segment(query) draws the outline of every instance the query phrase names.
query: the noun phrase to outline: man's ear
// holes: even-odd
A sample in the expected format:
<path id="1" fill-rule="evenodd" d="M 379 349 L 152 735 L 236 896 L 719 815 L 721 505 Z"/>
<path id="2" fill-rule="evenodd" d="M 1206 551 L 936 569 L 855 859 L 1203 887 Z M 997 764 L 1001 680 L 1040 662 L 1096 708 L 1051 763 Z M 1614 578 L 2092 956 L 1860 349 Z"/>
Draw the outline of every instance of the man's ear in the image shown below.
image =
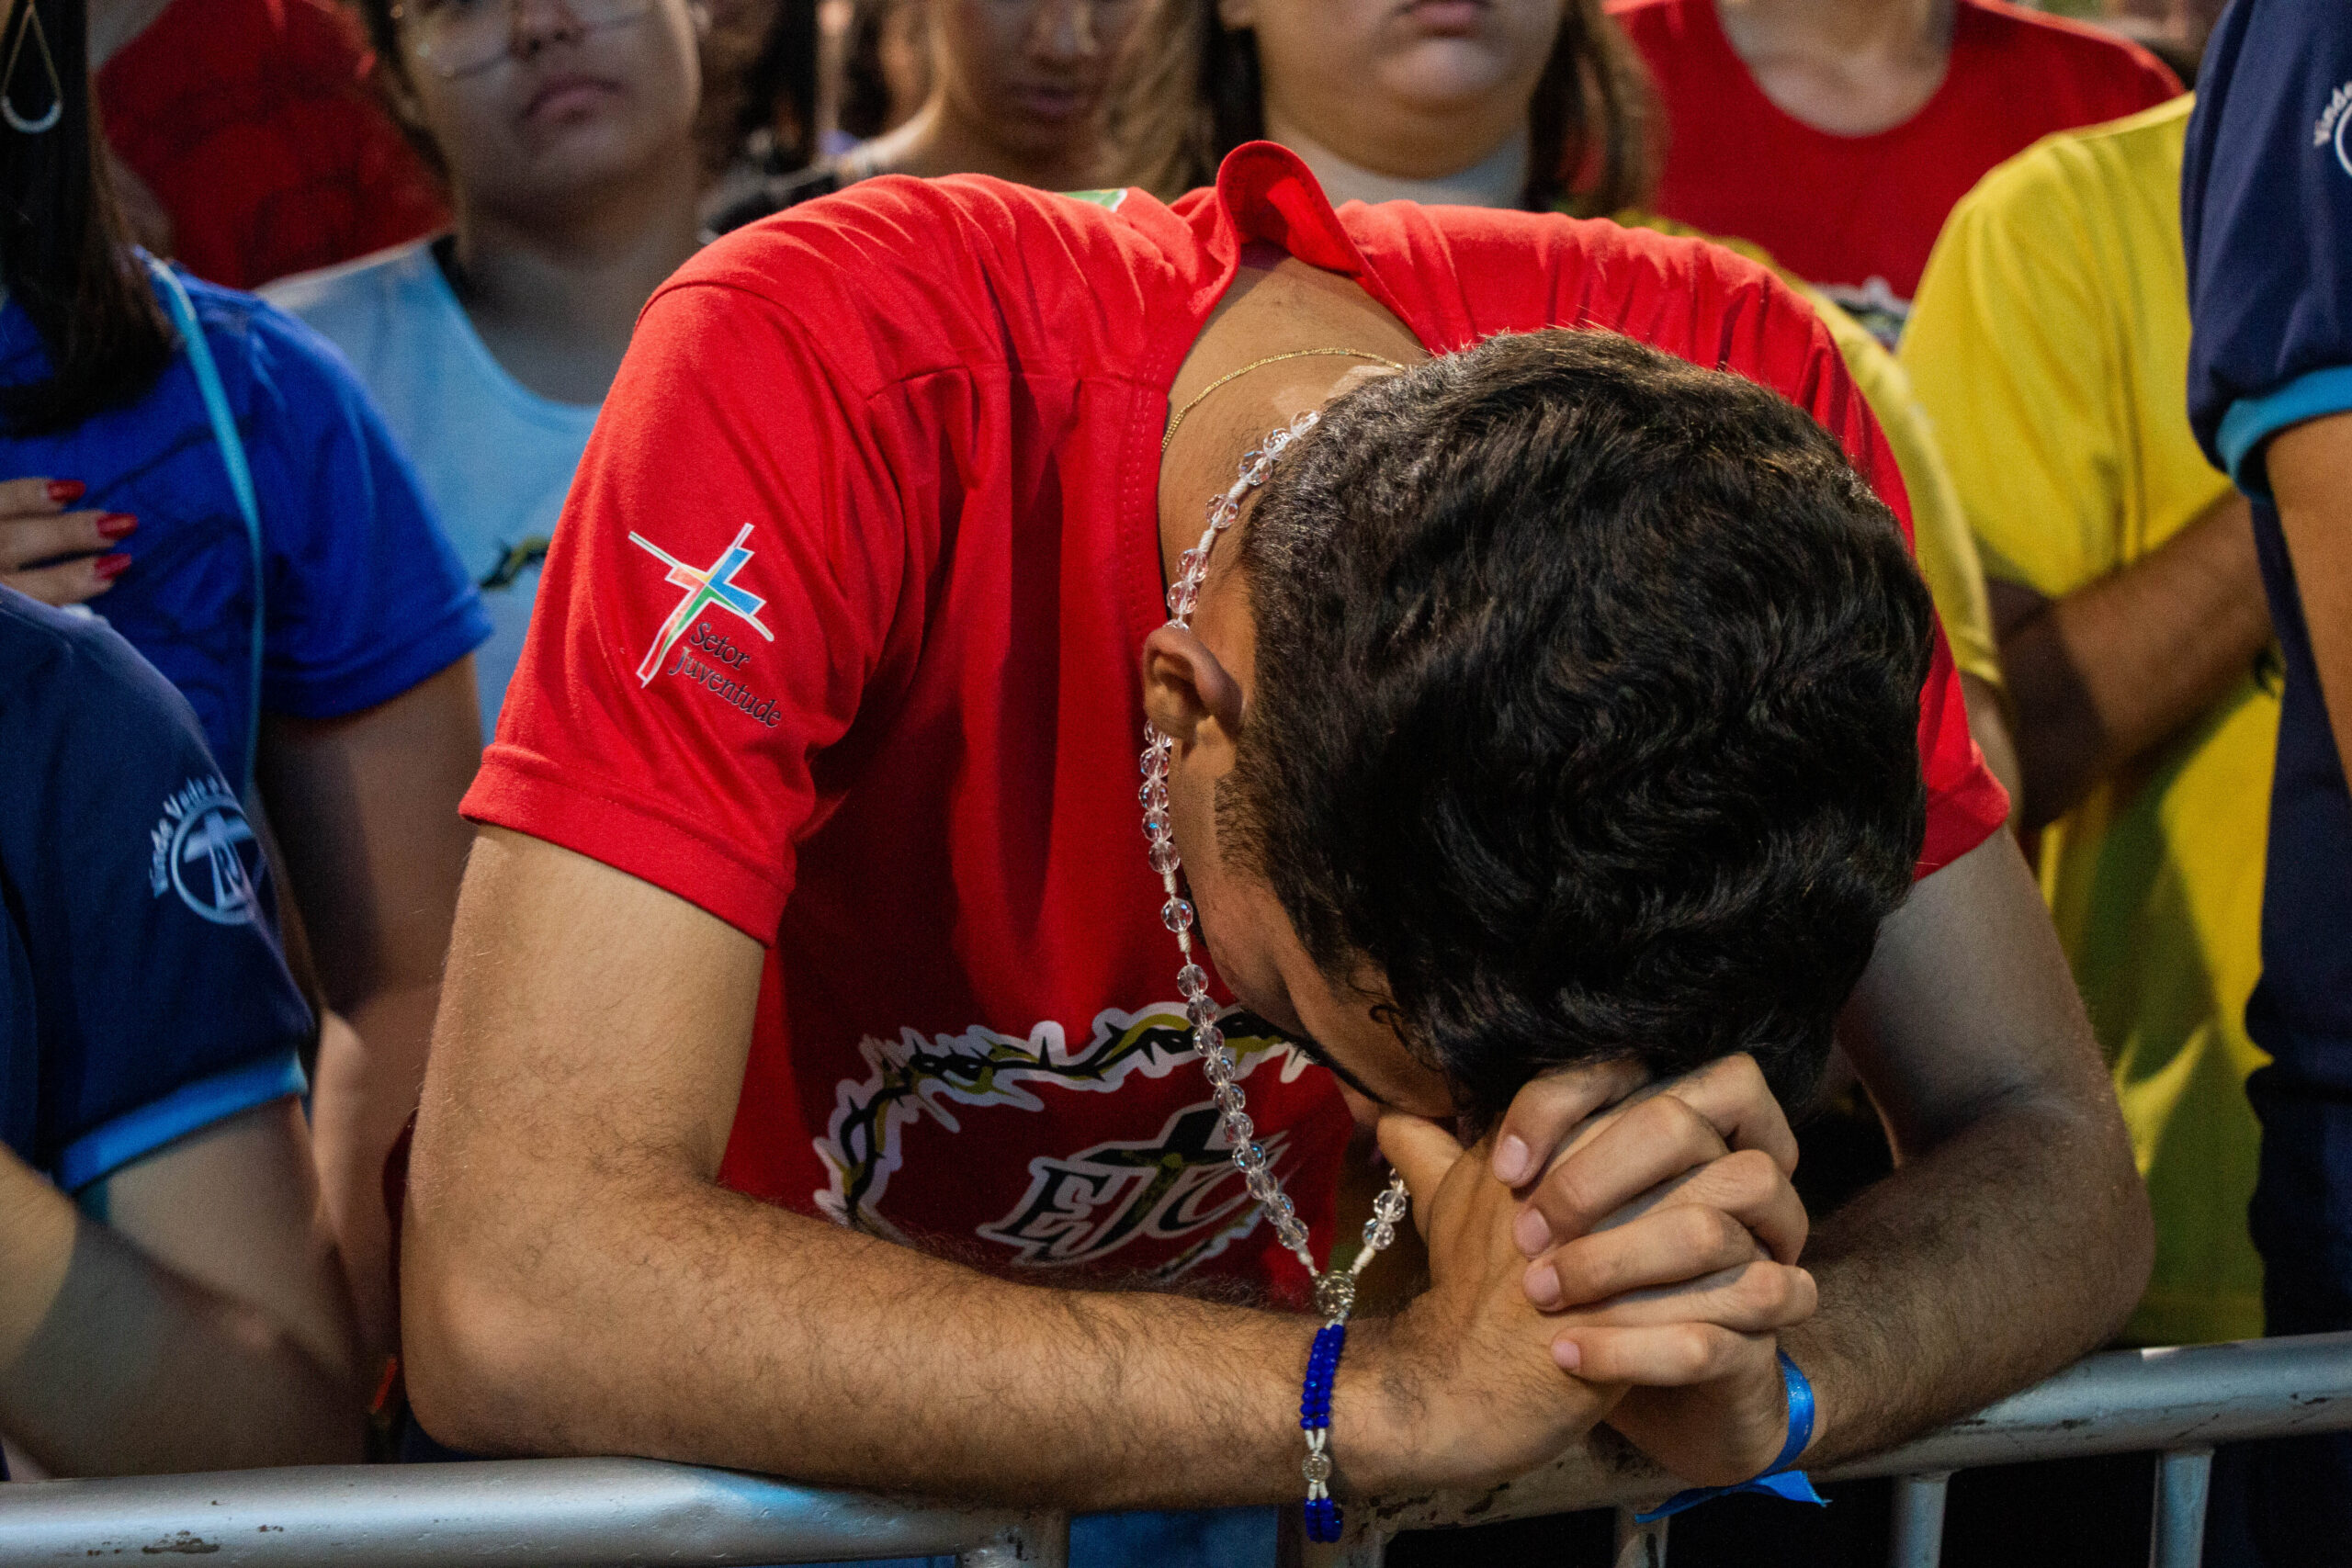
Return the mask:
<path id="1" fill-rule="evenodd" d="M 1164 624 L 1148 635 L 1143 650 L 1142 673 L 1147 716 L 1154 728 L 1175 742 L 1180 752 L 1199 745 L 1221 743 L 1229 749 L 1238 739 L 1242 721 L 1243 700 L 1240 686 L 1213 652 L 1188 628 Z"/>

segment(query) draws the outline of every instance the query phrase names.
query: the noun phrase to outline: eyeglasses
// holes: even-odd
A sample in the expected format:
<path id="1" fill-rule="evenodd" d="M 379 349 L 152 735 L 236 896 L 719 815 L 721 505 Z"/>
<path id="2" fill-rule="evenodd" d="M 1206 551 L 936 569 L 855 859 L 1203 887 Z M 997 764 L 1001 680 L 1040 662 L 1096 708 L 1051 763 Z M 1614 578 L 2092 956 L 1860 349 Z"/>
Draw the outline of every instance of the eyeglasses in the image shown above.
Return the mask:
<path id="1" fill-rule="evenodd" d="M 479 73 L 509 53 L 514 45 L 526 5 L 549 4 L 561 25 L 548 29 L 550 36 L 577 38 L 634 25 L 651 11 L 653 0 L 404 0 L 390 10 L 395 21 L 410 25 L 416 58 L 444 80 Z"/>

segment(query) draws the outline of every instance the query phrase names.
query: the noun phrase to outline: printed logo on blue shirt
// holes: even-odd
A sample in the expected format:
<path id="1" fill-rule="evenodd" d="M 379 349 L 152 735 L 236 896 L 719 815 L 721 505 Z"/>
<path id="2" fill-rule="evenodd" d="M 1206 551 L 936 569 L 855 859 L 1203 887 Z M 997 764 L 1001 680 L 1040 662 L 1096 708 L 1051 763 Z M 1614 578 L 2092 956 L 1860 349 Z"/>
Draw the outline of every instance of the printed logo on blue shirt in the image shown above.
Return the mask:
<path id="1" fill-rule="evenodd" d="M 260 847 L 235 796 L 219 776 L 191 780 L 165 799 L 163 817 L 151 834 L 150 886 L 153 897 L 173 890 L 189 909 L 206 920 L 227 926 L 260 922 L 259 882 L 264 873 Z"/>
<path id="2" fill-rule="evenodd" d="M 2352 175 L 2352 148 L 2347 148 L 2347 126 L 2352 126 L 2352 81 L 2335 88 L 2314 126 L 2313 145 L 2316 149 L 2332 146 L 2336 161 L 2348 175 Z"/>

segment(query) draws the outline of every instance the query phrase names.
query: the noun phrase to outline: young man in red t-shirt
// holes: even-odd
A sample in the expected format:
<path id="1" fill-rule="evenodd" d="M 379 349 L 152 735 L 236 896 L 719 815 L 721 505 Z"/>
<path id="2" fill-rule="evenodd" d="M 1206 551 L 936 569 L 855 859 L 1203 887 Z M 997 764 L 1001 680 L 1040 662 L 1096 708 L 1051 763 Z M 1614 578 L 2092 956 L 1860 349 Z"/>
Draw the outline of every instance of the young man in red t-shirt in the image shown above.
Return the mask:
<path id="1" fill-rule="evenodd" d="M 1618 0 L 1611 13 L 1640 50 L 1656 79 L 1666 117 L 1667 155 L 1653 205 L 1658 212 L 1713 234 L 1736 235 L 1768 249 L 1780 265 L 1821 288 L 1894 347 L 1934 241 L 1952 206 L 1991 168 L 2049 133 L 2130 115 L 2180 93 L 2179 80 L 2149 51 L 2113 34 L 1993 0 L 1870 0 L 1840 9 L 1780 0 Z"/>
<path id="2" fill-rule="evenodd" d="M 1930 622 L 1891 632 L 1918 593 L 1885 521 L 1816 433 L 1737 455 L 1673 400 L 1600 423 L 1567 370 L 1497 392 L 1493 378 L 1538 328 L 1609 326 L 1777 391 L 1820 422 L 1899 518 L 1897 473 L 1814 312 L 1763 270 L 1715 248 L 1555 216 L 1329 204 L 1293 154 L 1253 143 L 1172 209 L 1130 189 L 1096 204 L 976 178 L 876 181 L 738 232 L 695 259 L 649 305 L 554 541 L 530 643 L 469 810 L 481 823 L 416 1145 L 404 1257 L 410 1387 L 425 1427 L 471 1450 L 637 1451 L 839 1483 L 1106 1509 L 1280 1500 L 1299 1484 L 1295 1402 L 1314 1320 L 1227 1301 L 1302 1305 L 1307 1280 L 1240 1190 L 1219 1107 L 1187 1053 L 1185 994 L 1248 1004 L 1222 1019 L 1253 1131 L 1327 1257 L 1348 1084 L 1418 1198 L 1433 1284 L 1394 1318 L 1363 1322 L 1338 1372 L 1331 1440 L 1350 1488 L 1491 1481 L 1546 1459 L 1603 1417 L 1685 1477 L 1729 1483 L 1765 1468 L 1792 1431 L 1779 1349 L 1817 1391 L 1814 1456 L 1849 1455 L 1999 1395 L 2097 1343 L 2129 1310 L 2147 1265 L 2146 1213 L 2111 1093 Z M 1903 1168 L 1821 1229 L 1799 1274 L 1792 1140 L 1754 1063 L 1795 1089 L 1851 987 L 1840 1035 L 1885 1109 Z M 1216 547 L 1189 627 L 1166 624 L 1204 513 L 1266 431 L 1328 404 L 1328 419 L 1273 469 L 1261 507 Z M 1177 851 L 1216 974 L 1182 976 L 1161 878 Z M 1586 1116 L 1647 1077 L 1695 1066 L 1553 1160 Z M 1878 517 L 1877 549 L 1820 543 L 1857 506 Z M 1135 766 L 1147 719 L 1170 745 L 1139 802 Z M 1461 1111 L 1487 1133 L 1473 1160 L 1439 1122 Z"/>

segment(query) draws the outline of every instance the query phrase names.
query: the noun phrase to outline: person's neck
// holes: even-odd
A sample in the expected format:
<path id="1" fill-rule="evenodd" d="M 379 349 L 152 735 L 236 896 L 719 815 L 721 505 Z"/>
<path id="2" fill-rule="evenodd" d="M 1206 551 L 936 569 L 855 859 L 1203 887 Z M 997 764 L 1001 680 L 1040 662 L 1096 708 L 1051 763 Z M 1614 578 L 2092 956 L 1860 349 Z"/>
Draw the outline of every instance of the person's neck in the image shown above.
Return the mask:
<path id="1" fill-rule="evenodd" d="M 1941 85 L 1949 62 L 1957 0 L 1713 0 L 1726 38 L 1765 95 L 1785 112 L 1819 130 L 1848 137 L 1874 134 L 1904 122 L 1924 107 Z"/>
<path id="2" fill-rule="evenodd" d="M 1434 177 L 1418 178 L 1385 174 L 1345 158 L 1287 122 L 1270 106 L 1267 112 L 1267 135 L 1290 148 L 1307 164 L 1334 205 L 1353 199 L 1370 203 L 1400 199 L 1422 203 L 1517 209 L 1525 199 L 1531 144 L 1530 131 L 1523 121 L 1514 133 L 1465 166 Z"/>
<path id="3" fill-rule="evenodd" d="M 1094 144 L 1091 135 L 1074 135 L 1050 156 L 1032 157 L 1000 145 L 956 110 L 944 89 L 936 91 L 905 124 L 848 154 L 843 164 L 854 175 L 902 174 L 924 178 L 956 174 L 982 174 L 1045 190 L 1079 190 L 1098 183 L 1098 174 L 1086 152 Z"/>
<path id="4" fill-rule="evenodd" d="M 1181 554 L 1199 542 L 1204 502 L 1232 486 L 1243 455 L 1272 429 L 1287 424 L 1300 411 L 1322 408 L 1336 393 L 1385 370 L 1385 360 L 1410 366 L 1429 356 L 1408 328 L 1352 280 L 1312 266 L 1265 244 L 1247 246 L 1235 276 L 1181 366 L 1169 390 L 1170 410 L 1193 406 L 1163 450 L 1158 493 L 1162 564 L 1167 581 L 1176 580 Z M 1219 378 L 1238 370 L 1243 374 L 1218 386 Z M 1316 351 L 1351 350 L 1345 356 Z"/>
<path id="5" fill-rule="evenodd" d="M 147 28 L 167 9 L 172 0 L 87 0 L 87 45 L 89 68 L 94 73 Z"/>
<path id="6" fill-rule="evenodd" d="M 542 397 L 580 405 L 601 402 L 625 353 L 637 315 L 654 289 L 698 247 L 695 169 L 691 149 L 622 191 L 605 190 L 562 215 L 531 214 L 527 219 L 470 208 L 460 198 L 452 251 L 455 291 L 485 345 L 514 379 Z"/>

